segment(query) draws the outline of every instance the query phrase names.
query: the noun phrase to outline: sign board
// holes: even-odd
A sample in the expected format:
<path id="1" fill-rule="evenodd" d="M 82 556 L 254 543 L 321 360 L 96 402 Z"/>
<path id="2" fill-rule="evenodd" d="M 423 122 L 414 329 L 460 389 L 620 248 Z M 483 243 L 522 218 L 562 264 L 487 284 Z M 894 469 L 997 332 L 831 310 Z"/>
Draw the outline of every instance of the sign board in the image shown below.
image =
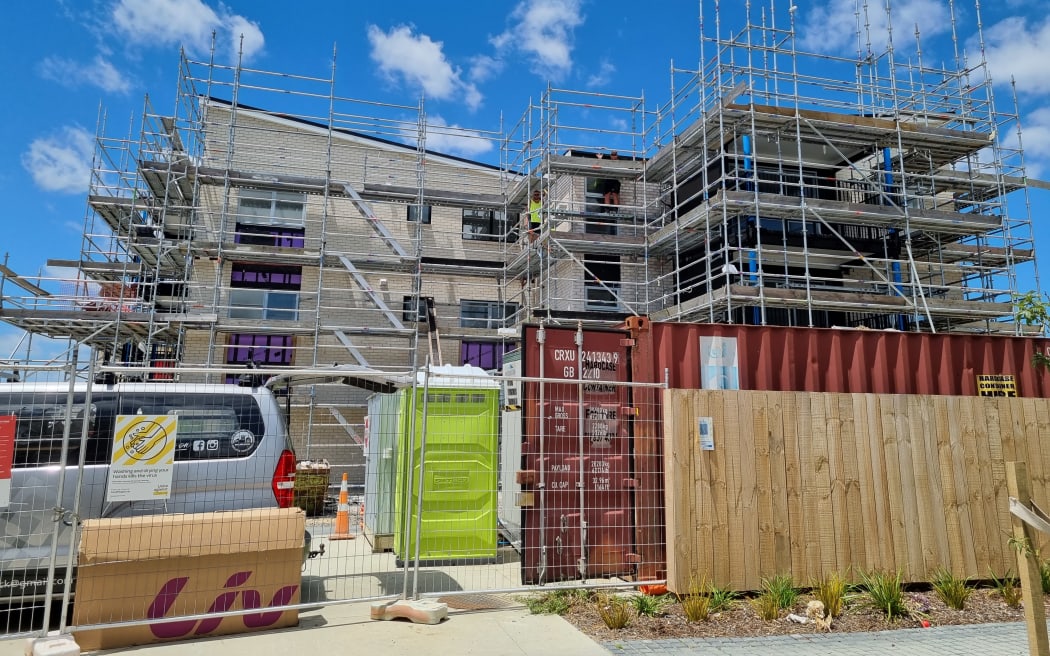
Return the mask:
<path id="1" fill-rule="evenodd" d="M 713 423 L 713 417 L 698 417 L 698 442 L 700 450 L 705 451 L 714 451 Z"/>
<path id="2" fill-rule="evenodd" d="M 1017 389 L 1014 375 L 977 375 L 977 392 L 978 396 L 996 397 L 1017 397 Z"/>
<path id="3" fill-rule="evenodd" d="M 737 338 L 733 337 L 700 336 L 700 377 L 702 389 L 715 390 L 739 390 L 739 370 Z"/>
<path id="4" fill-rule="evenodd" d="M 177 417 L 173 415 L 117 415 L 113 453 L 109 474 L 106 498 L 107 503 L 125 501 L 141 501 L 169 498 L 171 490 L 177 427 Z"/>
<path id="5" fill-rule="evenodd" d="M 1 415 L 0 420 L 0 509 L 8 506 L 10 502 L 11 477 L 17 417 L 12 415 Z"/>

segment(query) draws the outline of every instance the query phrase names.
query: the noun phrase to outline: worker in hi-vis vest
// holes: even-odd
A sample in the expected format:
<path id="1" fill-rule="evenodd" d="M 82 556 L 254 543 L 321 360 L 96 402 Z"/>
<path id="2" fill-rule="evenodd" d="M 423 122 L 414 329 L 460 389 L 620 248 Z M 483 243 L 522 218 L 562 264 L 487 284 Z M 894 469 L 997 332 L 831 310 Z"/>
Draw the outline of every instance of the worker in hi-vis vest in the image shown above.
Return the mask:
<path id="1" fill-rule="evenodd" d="M 539 233 L 542 221 L 541 211 L 542 209 L 542 197 L 540 188 L 534 188 L 529 201 L 528 218 L 529 222 L 528 231 L 530 241 L 535 241 Z"/>

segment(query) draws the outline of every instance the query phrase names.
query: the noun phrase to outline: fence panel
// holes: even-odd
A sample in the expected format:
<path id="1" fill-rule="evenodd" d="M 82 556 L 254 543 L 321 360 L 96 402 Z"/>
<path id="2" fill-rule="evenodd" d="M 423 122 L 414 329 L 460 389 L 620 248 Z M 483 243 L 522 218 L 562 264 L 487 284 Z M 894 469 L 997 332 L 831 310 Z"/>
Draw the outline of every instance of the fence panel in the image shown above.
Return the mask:
<path id="1" fill-rule="evenodd" d="M 755 590 L 761 577 L 788 572 L 801 585 L 832 572 L 901 571 L 908 581 L 924 581 L 941 565 L 971 579 L 1004 575 L 1013 563 L 1005 529 L 1010 522 L 1005 491 L 1005 461 L 1016 459 L 1028 461 L 1035 499 L 1046 499 L 1050 493 L 1050 430 L 1050 400 L 1038 399 L 736 391 L 665 390 L 664 399 L 667 443 L 665 453 L 667 505 L 668 588 L 685 593 L 691 577 L 706 575 L 717 584 Z M 705 444 L 699 427 L 709 421 L 714 445 Z"/>
<path id="2" fill-rule="evenodd" d="M 649 482 L 662 479 L 658 386 L 490 375 L 432 368 L 417 373 L 293 368 L 267 369 L 165 368 L 166 382 L 154 382 L 149 370 L 107 367 L 96 373 L 73 364 L 69 370 L 53 369 L 50 383 L 0 383 L 0 491 L 5 477 L 4 457 L 13 456 L 10 503 L 0 503 L 0 570 L 8 604 L 0 636 L 40 634 L 47 629 L 69 629 L 88 647 L 238 631 L 295 622 L 297 611 L 324 605 L 406 597 L 436 597 L 455 607 L 482 608 L 514 603 L 501 594 L 536 589 L 520 554 L 528 544 L 515 503 L 499 503 L 505 494 L 520 502 L 518 490 L 500 487 L 524 467 L 519 456 L 501 457 L 501 440 L 536 440 L 525 426 L 545 425 L 552 435 L 567 414 L 577 428 L 560 461 L 543 461 L 549 480 L 566 480 L 559 493 L 572 502 L 582 497 L 579 482 L 600 493 L 586 496 L 579 525 L 556 511 L 551 517 L 552 530 L 578 535 L 588 568 L 574 560 L 562 586 L 636 586 L 642 579 L 662 581 L 662 563 L 651 562 L 643 578 L 639 553 L 653 554 L 662 525 L 660 498 Z M 527 386 L 565 392 L 527 410 L 508 402 L 509 391 Z M 598 385 L 618 402 L 577 395 L 582 385 Z M 63 606 L 64 580 L 74 580 L 74 605 Z M 49 567 L 58 584 L 48 593 Z M 310 469 L 297 465 L 309 452 Z M 580 436 L 589 451 L 579 458 Z"/>

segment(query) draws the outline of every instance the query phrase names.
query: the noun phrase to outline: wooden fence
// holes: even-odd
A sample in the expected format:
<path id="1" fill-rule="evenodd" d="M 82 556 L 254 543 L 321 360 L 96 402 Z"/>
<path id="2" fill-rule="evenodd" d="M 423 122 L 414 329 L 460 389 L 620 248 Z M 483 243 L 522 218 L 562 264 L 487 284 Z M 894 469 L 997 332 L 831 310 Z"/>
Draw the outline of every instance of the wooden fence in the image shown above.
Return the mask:
<path id="1" fill-rule="evenodd" d="M 859 570 L 902 571 L 907 581 L 924 581 L 941 565 L 969 578 L 986 579 L 1016 568 L 1016 556 L 1008 541 L 1011 528 L 1004 462 L 1026 461 L 1035 504 L 1050 510 L 1050 399 L 776 392 L 665 390 L 664 397 L 668 588 L 679 593 L 687 591 L 691 576 L 706 574 L 709 581 L 738 589 L 757 589 L 763 576 L 789 572 L 797 584 L 806 585 L 826 573 L 839 572 L 854 577 Z M 714 449 L 703 450 L 699 439 L 698 420 L 710 417 Z"/>

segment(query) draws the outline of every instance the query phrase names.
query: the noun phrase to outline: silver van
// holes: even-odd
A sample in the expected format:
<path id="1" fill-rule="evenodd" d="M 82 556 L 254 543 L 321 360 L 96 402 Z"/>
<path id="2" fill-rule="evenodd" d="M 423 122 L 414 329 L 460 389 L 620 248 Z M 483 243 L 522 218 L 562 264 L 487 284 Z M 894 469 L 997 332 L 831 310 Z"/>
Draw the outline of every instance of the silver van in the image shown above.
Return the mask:
<path id="1" fill-rule="evenodd" d="M 66 577 L 64 571 L 73 532 L 81 520 L 163 513 L 193 513 L 267 507 L 290 507 L 293 502 L 296 461 L 280 407 L 269 388 L 171 383 L 124 383 L 91 386 L 90 395 L 86 383 L 77 383 L 71 391 L 68 383 L 0 383 L 0 420 L 6 420 L 9 445 L 12 421 L 14 428 L 9 502 L 4 506 L 0 497 L 0 605 L 11 607 L 43 600 L 55 526 L 59 526 L 55 592 L 60 594 Z M 167 415 L 176 417 L 174 462 L 168 498 L 144 501 L 107 501 L 107 487 L 117 417 L 121 415 Z M 68 445 L 63 459 L 63 437 L 68 420 Z M 59 500 L 59 481 L 64 474 L 65 483 Z M 0 452 L 6 436 L 0 433 Z"/>

